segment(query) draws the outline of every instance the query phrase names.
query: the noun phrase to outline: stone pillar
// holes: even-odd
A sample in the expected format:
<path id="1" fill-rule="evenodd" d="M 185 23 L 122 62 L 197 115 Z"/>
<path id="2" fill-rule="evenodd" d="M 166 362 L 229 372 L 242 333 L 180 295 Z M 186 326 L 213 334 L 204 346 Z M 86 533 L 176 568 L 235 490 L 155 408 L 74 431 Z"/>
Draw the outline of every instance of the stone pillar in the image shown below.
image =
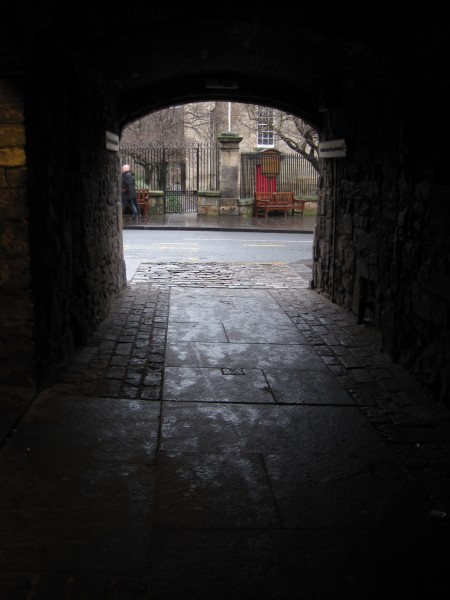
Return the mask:
<path id="1" fill-rule="evenodd" d="M 197 198 L 198 196 L 198 207 L 197 214 L 201 215 L 212 216 L 219 216 L 220 212 L 220 191 L 198 191 Z"/>
<path id="2" fill-rule="evenodd" d="M 148 190 L 148 215 L 164 215 L 164 192 L 160 190 Z"/>
<path id="3" fill-rule="evenodd" d="M 239 208 L 239 216 L 246 218 L 250 218 L 254 216 L 254 210 L 255 206 L 254 205 L 255 201 L 254 198 L 242 198 L 238 200 Z"/>
<path id="4" fill-rule="evenodd" d="M 220 178 L 219 185 L 221 192 L 221 213 L 228 214 L 239 214 L 238 202 L 239 194 L 239 145 L 243 138 L 236 133 L 230 132 L 219 134 L 218 140 L 221 145 L 220 150 Z"/>

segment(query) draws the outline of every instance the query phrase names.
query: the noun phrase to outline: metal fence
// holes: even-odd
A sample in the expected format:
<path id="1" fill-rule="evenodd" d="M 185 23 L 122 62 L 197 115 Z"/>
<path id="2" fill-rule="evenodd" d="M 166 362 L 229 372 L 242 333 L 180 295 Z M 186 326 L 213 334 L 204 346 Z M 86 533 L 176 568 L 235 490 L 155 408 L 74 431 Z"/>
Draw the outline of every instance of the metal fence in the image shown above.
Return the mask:
<path id="1" fill-rule="evenodd" d="M 136 188 L 146 190 L 158 190 L 163 192 L 163 208 L 165 213 L 197 212 L 197 191 L 220 191 L 219 168 L 219 148 L 200 144 L 194 146 L 176 148 L 152 147 L 130 147 L 121 149 L 122 164 L 130 164 L 135 176 Z M 273 177 L 266 176 L 261 169 L 261 161 L 262 153 L 242 153 L 240 157 L 240 198 L 254 197 L 254 191 L 292 191 L 299 196 L 313 196 L 317 195 L 318 174 L 309 162 L 298 154 L 280 154 L 279 173 Z"/>
<path id="2" fill-rule="evenodd" d="M 317 194 L 319 175 L 310 162 L 297 153 L 287 154 L 280 153 L 279 170 L 279 174 L 268 178 L 263 172 L 261 168 L 263 154 L 261 152 L 241 153 L 240 182 L 240 194 L 241 198 L 248 198 L 254 196 L 255 191 L 293 191 L 295 196 L 316 196 Z"/>
<path id="3" fill-rule="evenodd" d="M 217 148 L 199 144 L 195 146 L 178 148 L 152 147 L 121 148 L 122 164 L 130 164 L 135 175 L 136 187 L 142 189 L 164 191 L 164 212 L 171 213 L 197 212 L 197 194 L 198 190 L 209 191 L 217 191 L 219 187 L 219 154 Z"/>

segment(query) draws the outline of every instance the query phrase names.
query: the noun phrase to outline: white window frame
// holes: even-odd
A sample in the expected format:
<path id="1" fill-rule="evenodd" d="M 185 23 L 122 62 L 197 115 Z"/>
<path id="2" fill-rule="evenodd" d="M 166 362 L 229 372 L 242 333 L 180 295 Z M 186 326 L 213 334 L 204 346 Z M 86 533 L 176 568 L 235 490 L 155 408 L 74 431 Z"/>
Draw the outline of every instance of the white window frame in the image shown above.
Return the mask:
<path id="1" fill-rule="evenodd" d="M 274 113 L 274 109 L 270 107 L 262 107 L 258 106 L 257 111 L 257 147 L 270 148 L 274 148 L 274 132 L 273 127 Z"/>

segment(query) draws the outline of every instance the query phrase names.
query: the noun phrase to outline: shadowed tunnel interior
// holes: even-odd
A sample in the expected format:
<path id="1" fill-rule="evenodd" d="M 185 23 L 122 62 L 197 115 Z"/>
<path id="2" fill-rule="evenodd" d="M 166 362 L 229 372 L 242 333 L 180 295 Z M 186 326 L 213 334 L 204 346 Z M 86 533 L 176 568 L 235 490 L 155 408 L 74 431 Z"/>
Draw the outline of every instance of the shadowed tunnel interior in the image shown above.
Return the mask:
<path id="1" fill-rule="evenodd" d="M 88 338 L 107 313 L 111 295 L 124 284 L 118 227 L 119 167 L 117 154 L 105 148 L 106 135 L 119 135 L 124 125 L 144 114 L 177 103 L 219 99 L 269 105 L 302 117 L 319 129 L 321 141 L 345 139 L 348 155 L 340 161 L 323 160 L 314 271 L 317 290 L 362 319 L 369 320 L 383 335 L 383 351 L 406 368 L 437 401 L 448 404 L 447 268 L 448 262 L 445 148 L 447 125 L 445 110 L 448 97 L 446 31 L 437 11 L 425 15 L 417 8 L 370 6 L 327 6 L 285 7 L 275 20 L 257 7 L 228 5 L 214 14 L 183 4 L 173 10 L 159 6 L 157 14 L 140 2 L 130 3 L 125 14 L 81 2 L 68 13 L 55 2 L 19 2 L 3 13 L 2 34 L 5 50 L 2 55 L 3 186 L 5 219 L 4 258 L 10 274 L 16 261 L 23 265 L 21 280 L 9 275 L 4 284 L 5 293 L 19 300 L 8 313 L 19 325 L 21 341 L 16 351 L 8 352 L 2 380 L 7 384 L 19 375 L 32 386 L 51 379 L 57 366 Z M 9 345 L 8 323 L 2 327 Z"/>

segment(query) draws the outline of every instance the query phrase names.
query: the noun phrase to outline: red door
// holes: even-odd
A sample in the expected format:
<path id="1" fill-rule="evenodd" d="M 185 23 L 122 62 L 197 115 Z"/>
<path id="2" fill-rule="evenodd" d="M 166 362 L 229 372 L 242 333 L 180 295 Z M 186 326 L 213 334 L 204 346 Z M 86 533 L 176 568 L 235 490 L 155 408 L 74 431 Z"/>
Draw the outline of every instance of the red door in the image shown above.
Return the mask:
<path id="1" fill-rule="evenodd" d="M 261 165 L 256 165 L 256 192 L 276 192 L 276 177 L 267 177 L 261 173 Z"/>

